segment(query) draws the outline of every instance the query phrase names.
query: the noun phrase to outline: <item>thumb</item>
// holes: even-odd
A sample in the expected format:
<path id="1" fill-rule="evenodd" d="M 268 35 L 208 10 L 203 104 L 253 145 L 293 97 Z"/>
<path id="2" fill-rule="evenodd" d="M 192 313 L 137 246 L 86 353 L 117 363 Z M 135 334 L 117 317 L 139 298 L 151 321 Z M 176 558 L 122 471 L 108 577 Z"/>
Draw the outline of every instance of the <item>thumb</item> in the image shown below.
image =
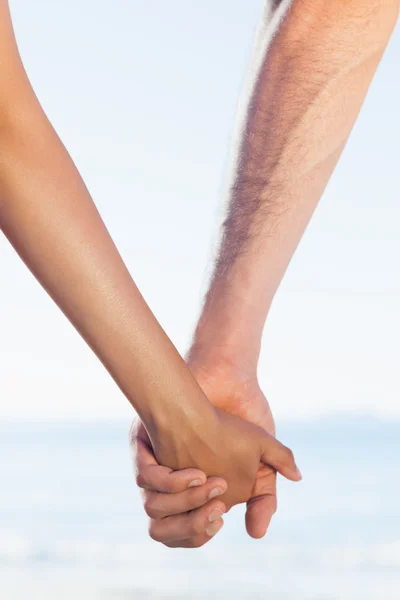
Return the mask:
<path id="1" fill-rule="evenodd" d="M 276 511 L 277 505 L 277 500 L 275 495 L 261 495 L 263 496 L 253 497 L 247 503 L 247 507 L 245 519 L 247 534 L 254 539 L 260 539 L 265 536 L 272 518 Z"/>
<path id="2" fill-rule="evenodd" d="M 302 475 L 295 462 L 294 456 L 292 451 L 277 440 L 271 435 L 262 430 L 261 437 L 261 462 L 273 468 L 283 476 L 292 481 L 299 481 L 302 479 Z"/>

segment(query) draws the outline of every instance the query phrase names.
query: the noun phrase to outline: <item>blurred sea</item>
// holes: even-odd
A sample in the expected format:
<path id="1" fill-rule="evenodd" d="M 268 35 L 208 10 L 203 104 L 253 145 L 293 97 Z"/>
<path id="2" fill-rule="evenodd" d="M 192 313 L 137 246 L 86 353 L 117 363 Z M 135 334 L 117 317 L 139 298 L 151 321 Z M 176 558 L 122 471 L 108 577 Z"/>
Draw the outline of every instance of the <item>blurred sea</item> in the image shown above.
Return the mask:
<path id="1" fill-rule="evenodd" d="M 279 480 L 279 509 L 267 537 L 261 541 L 249 540 L 244 531 L 242 506 L 227 515 L 224 530 L 202 550 L 169 550 L 147 538 L 147 525 L 133 478 L 127 441 L 128 423 L 74 424 L 46 423 L 0 423 L 0 600 L 65 600 L 119 600 L 176 598 L 303 600 L 399 600 L 400 594 L 400 423 L 386 423 L 363 417 L 329 419 L 306 423 L 279 423 L 278 436 L 294 450 L 305 480 L 297 485 Z"/>

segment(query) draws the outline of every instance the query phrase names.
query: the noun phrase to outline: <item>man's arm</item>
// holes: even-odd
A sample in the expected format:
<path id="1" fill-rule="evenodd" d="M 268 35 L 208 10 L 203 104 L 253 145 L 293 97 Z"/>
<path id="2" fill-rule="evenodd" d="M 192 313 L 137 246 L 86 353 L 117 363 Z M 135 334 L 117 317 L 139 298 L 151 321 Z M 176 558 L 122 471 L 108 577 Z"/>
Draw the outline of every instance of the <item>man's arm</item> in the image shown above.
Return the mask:
<path id="1" fill-rule="evenodd" d="M 238 142 L 234 149 L 231 178 L 221 242 L 213 276 L 188 358 L 189 366 L 207 395 L 215 405 L 259 424 L 274 433 L 272 414 L 257 382 L 257 369 L 263 329 L 272 301 L 286 269 L 344 147 L 395 24 L 399 10 L 399 0 L 293 0 L 283 20 L 278 24 L 278 17 L 289 2 L 266 2 L 255 48 L 238 129 Z M 275 491 L 275 474 L 261 469 L 247 512 L 247 529 L 256 538 L 264 535 L 276 506 Z M 158 494 L 158 507 L 165 506 L 164 515 L 174 514 L 172 502 Z M 181 536 L 190 530 L 186 519 L 179 532 Z M 151 458 L 142 451 L 143 460 Z"/>
<path id="2" fill-rule="evenodd" d="M 131 278 L 74 164 L 43 111 L 31 87 L 19 57 L 6 0 L 0 1 L 0 227 L 30 269 L 101 360 L 144 422 L 158 459 L 171 468 L 198 467 L 209 475 L 224 475 L 229 485 L 229 496 L 225 495 L 227 506 L 243 501 L 249 496 L 260 458 L 275 465 L 290 477 L 298 479 L 291 454 L 259 428 L 217 413 L 197 384 L 184 362 L 153 315 Z"/>
<path id="3" fill-rule="evenodd" d="M 267 22 L 261 26 L 250 74 L 250 82 L 239 130 L 239 142 L 235 150 L 226 217 L 223 228 L 221 244 L 213 277 L 196 333 L 192 351 L 201 356 L 204 348 L 209 359 L 212 346 L 218 359 L 228 352 L 228 358 L 247 370 L 254 370 L 257 365 L 263 328 L 272 301 L 283 275 L 341 154 L 396 22 L 399 9 L 399 0 L 294 0 L 273 40 Z"/>

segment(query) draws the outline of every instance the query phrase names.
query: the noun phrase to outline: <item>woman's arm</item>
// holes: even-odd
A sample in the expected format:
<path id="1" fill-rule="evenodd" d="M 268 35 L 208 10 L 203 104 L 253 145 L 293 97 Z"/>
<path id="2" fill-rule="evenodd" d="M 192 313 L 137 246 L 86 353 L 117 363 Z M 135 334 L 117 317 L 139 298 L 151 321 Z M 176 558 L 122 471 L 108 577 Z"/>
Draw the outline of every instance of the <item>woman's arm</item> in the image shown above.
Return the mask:
<path id="1" fill-rule="evenodd" d="M 183 396 L 196 389 L 188 371 L 141 296 L 130 276 L 73 162 L 42 109 L 32 89 L 19 57 L 6 2 L 1 0 L 0 19 L 0 183 L 0 227 L 29 268 L 97 354 L 135 408 L 148 425 L 157 413 L 158 426 L 170 419 L 179 400 L 179 410 L 185 405 L 190 420 L 190 404 L 205 402 L 200 394 L 193 394 L 192 403 L 183 403 Z M 171 386 L 174 398 L 169 397 L 165 382 L 171 364 L 175 366 L 175 385 Z M 158 402 L 158 396 L 164 397 L 162 407 Z"/>
<path id="2" fill-rule="evenodd" d="M 293 479 L 298 479 L 291 454 L 256 427 L 249 429 L 248 424 L 218 413 L 207 400 L 180 356 L 153 315 L 131 278 L 96 209 L 87 189 L 71 159 L 43 111 L 31 87 L 18 54 L 6 0 L 0 0 L 0 227 L 29 268 L 98 356 L 140 416 L 148 432 L 158 460 L 171 468 L 200 466 L 208 475 L 225 475 L 230 487 L 230 504 L 245 500 L 250 493 L 260 458 L 268 462 Z"/>

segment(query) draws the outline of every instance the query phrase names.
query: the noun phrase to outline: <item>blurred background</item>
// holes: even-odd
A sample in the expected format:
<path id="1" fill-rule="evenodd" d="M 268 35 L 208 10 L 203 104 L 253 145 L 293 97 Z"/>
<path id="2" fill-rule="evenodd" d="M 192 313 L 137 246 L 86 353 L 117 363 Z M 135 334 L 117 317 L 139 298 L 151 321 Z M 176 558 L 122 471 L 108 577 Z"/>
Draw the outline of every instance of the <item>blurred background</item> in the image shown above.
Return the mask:
<path id="1" fill-rule="evenodd" d="M 127 439 L 132 411 L 112 380 L 5 241 L 0 237 L 1 292 L 0 297 L 0 594 L 5 600 L 67 598 L 80 600 L 160 598 L 271 598 L 279 600 L 398 600 L 400 592 L 400 464 L 399 344 L 400 336 L 400 225 L 399 182 L 400 28 L 396 30 L 343 156 L 278 293 L 265 333 L 259 377 L 277 418 L 279 437 L 294 449 L 305 480 L 300 485 L 280 484 L 279 509 L 268 536 L 258 543 L 246 537 L 241 506 L 229 514 L 221 535 L 200 551 L 170 551 L 151 541 L 132 474 Z M 201 3 L 128 0 L 72 0 L 68 2 L 9 0 L 22 59 L 38 97 L 80 171 L 128 267 L 155 314 L 181 352 L 187 347 L 206 285 L 218 232 L 234 119 L 263 0 L 205 0 Z"/>

